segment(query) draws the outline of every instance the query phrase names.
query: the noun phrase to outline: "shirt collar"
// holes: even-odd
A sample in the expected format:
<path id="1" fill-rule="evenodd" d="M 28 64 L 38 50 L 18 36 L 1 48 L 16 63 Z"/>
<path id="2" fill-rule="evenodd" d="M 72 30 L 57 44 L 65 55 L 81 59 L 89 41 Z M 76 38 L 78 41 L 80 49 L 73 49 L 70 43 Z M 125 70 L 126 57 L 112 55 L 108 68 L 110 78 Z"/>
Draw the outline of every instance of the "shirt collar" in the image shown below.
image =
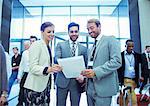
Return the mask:
<path id="1" fill-rule="evenodd" d="M 150 53 L 148 53 L 147 52 L 146 50 L 145 53 L 148 57 L 148 54 L 149 54 L 150 56 Z"/>
<path id="2" fill-rule="evenodd" d="M 98 35 L 96 39 L 98 42 L 102 37 L 102 35 Z"/>
<path id="3" fill-rule="evenodd" d="M 124 51 L 125 55 L 129 55 L 126 50 Z M 133 50 L 131 54 L 134 54 L 134 52 Z"/>
<path id="4" fill-rule="evenodd" d="M 73 43 L 77 44 L 77 41 L 73 42 L 73 41 L 69 39 L 69 44 L 72 45 Z"/>

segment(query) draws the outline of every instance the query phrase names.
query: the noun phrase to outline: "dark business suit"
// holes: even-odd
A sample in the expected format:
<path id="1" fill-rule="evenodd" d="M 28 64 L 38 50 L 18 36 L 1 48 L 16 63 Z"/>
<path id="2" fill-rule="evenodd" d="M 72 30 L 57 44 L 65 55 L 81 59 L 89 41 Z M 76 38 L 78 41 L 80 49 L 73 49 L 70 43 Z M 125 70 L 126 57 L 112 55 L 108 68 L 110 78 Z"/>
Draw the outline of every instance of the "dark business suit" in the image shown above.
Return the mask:
<path id="1" fill-rule="evenodd" d="M 78 106 L 80 101 L 80 94 L 81 96 L 80 87 L 78 81 L 77 82 L 75 78 L 66 78 L 64 74 L 63 75 L 63 71 L 57 73 L 56 81 L 57 91 L 57 106 L 66 106 L 66 102 L 68 91 L 70 91 L 71 105 L 72 106 Z M 70 46 L 69 41 L 65 41 L 65 42 L 58 43 L 56 49 L 56 58 L 63 58 L 72 57 L 71 50 Z M 83 46 L 79 43 L 77 43 L 78 49 L 78 56 L 83 55 L 85 61 L 85 65 L 87 62 L 87 48 Z M 76 70 L 71 70 L 74 71 Z"/>
<path id="2" fill-rule="evenodd" d="M 140 93 L 143 89 L 143 87 L 147 84 L 148 78 L 150 81 L 150 69 L 148 69 L 148 58 L 147 58 L 145 53 L 144 52 L 141 56 L 141 68 L 142 72 L 141 70 L 141 75 L 144 79 L 144 80 L 140 89 Z M 150 61 L 150 60 L 149 59 L 149 61 Z"/>
<path id="3" fill-rule="evenodd" d="M 3 91 L 7 91 L 7 84 L 8 86 L 7 75 L 6 64 L 6 60 L 5 53 L 4 49 L 0 43 L 0 97 L 2 92 Z"/>
<path id="4" fill-rule="evenodd" d="M 139 64 L 141 61 L 141 55 L 135 52 L 132 54 L 134 55 L 135 63 L 134 70 L 135 68 L 135 80 L 134 80 L 138 88 L 139 84 Z M 124 84 L 124 75 L 125 67 L 125 63 L 124 50 L 121 54 L 122 58 L 122 65 L 118 70 L 119 83 L 122 85 Z"/>

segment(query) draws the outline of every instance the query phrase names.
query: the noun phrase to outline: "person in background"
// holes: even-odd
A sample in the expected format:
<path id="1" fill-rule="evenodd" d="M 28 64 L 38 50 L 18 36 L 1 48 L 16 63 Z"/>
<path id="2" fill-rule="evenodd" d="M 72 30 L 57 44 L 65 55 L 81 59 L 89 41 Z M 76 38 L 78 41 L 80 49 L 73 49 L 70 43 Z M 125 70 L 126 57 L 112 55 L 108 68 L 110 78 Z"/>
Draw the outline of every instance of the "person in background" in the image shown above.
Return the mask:
<path id="1" fill-rule="evenodd" d="M 83 76 L 81 76 L 77 78 L 66 78 L 62 70 L 61 72 L 57 73 L 56 81 L 57 91 L 57 99 L 56 106 L 66 106 L 66 103 L 68 92 L 70 92 L 70 98 L 71 106 L 79 106 L 81 94 L 82 89 L 80 85 L 80 84 L 84 82 L 84 80 Z M 75 56 L 79 56 L 83 55 L 85 63 L 86 66 L 87 64 L 87 48 L 80 44 L 77 40 L 79 36 L 79 24 L 72 22 L 68 25 L 68 32 L 70 39 L 64 42 L 62 42 L 58 43 L 56 48 L 55 55 L 56 59 L 63 58 L 71 57 Z M 77 71 L 75 70 L 69 70 L 72 71 Z"/>
<path id="2" fill-rule="evenodd" d="M 24 87 L 23 86 L 27 77 L 29 69 L 29 53 L 30 41 L 25 41 L 24 44 L 25 51 L 23 51 L 20 64 L 19 67 L 19 72 L 17 78 L 18 82 L 20 82 L 20 89 L 19 93 L 18 102 L 17 106 L 23 106 L 23 102 L 25 101 L 24 98 Z"/>
<path id="3" fill-rule="evenodd" d="M 30 41 L 26 41 L 24 42 L 24 46 L 25 50 L 22 54 L 21 62 L 19 66 L 19 71 L 17 79 L 18 79 L 18 82 L 20 82 L 20 89 L 19 93 L 18 102 L 17 106 L 23 106 L 23 103 L 25 103 L 24 96 L 24 87 L 23 87 L 29 71 L 29 48 L 31 44 L 37 40 L 37 37 L 35 36 L 30 36 L 30 40 L 29 38 Z"/>
<path id="4" fill-rule="evenodd" d="M 143 82 L 140 88 L 139 93 L 142 94 L 142 91 L 144 87 L 148 82 L 148 80 L 150 84 L 150 45 L 148 45 L 145 47 L 145 51 L 141 56 L 141 78 L 143 81 Z M 149 89 L 149 94 L 150 92 L 150 87 Z"/>
<path id="5" fill-rule="evenodd" d="M 110 106 L 111 104 L 112 96 L 117 94 L 119 87 L 118 83 L 117 70 L 121 65 L 120 45 L 121 44 L 112 36 L 107 36 L 101 35 L 101 24 L 99 20 L 95 19 L 89 19 L 87 23 L 87 29 L 90 36 L 95 40 L 94 44 L 89 53 L 88 63 L 88 67 L 92 69 L 87 69 L 83 70 L 81 74 L 86 77 L 88 78 L 87 81 L 87 98 L 88 106 Z"/>
<path id="6" fill-rule="evenodd" d="M 132 87 L 132 94 L 131 92 L 132 98 L 131 98 L 132 100 L 132 106 L 137 106 L 137 102 L 136 95 L 134 91 L 135 88 L 138 87 L 139 87 L 139 65 L 141 61 L 141 55 L 137 53 L 133 50 L 134 46 L 134 44 L 133 40 L 130 39 L 126 41 L 126 46 L 125 44 L 126 50 L 121 53 L 122 59 L 122 65 L 118 70 L 119 84 L 120 82 L 121 86 L 123 85 Z M 127 103 L 126 105 L 128 105 Z M 130 92 L 129 93 L 130 95 Z"/>
<path id="7" fill-rule="evenodd" d="M 53 24 L 50 22 L 44 22 L 41 26 L 40 31 L 41 29 L 41 36 L 42 39 L 37 41 L 33 43 L 32 44 L 29 49 L 29 70 L 24 86 L 25 102 L 25 106 L 49 106 L 50 100 L 50 95 L 51 77 L 51 73 L 61 71 L 62 69 L 59 65 L 55 64 L 53 66 L 52 58 L 51 49 L 49 45 L 52 40 L 53 40 L 54 36 L 54 24 Z"/>
<path id="8" fill-rule="evenodd" d="M 8 81 L 7 83 L 8 80 L 7 79 L 7 74 L 6 61 L 5 52 L 3 47 L 0 42 L 0 106 L 2 106 L 6 103 L 8 95 L 7 92 Z"/>
<path id="9" fill-rule="evenodd" d="M 36 41 L 38 40 L 36 36 L 30 36 L 30 42 L 31 44 Z"/>
<path id="10" fill-rule="evenodd" d="M 14 56 L 12 58 L 11 63 L 12 67 L 12 71 L 11 75 L 9 79 L 8 91 L 8 95 L 9 95 L 13 84 L 17 78 L 18 73 L 19 69 L 19 65 L 21 60 L 21 56 L 18 51 L 18 49 L 19 48 L 15 47 L 13 49 Z"/>

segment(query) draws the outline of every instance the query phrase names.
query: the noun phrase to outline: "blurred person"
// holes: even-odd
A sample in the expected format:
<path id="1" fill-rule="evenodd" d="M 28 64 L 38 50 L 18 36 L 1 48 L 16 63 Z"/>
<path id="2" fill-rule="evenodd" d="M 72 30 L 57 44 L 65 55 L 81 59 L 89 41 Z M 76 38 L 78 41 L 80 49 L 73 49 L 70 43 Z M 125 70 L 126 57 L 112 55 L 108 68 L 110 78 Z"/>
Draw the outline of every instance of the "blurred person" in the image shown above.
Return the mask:
<path id="1" fill-rule="evenodd" d="M 29 53 L 30 41 L 25 41 L 24 44 L 25 51 L 23 51 L 20 64 L 19 67 L 19 72 L 17 78 L 18 82 L 20 82 L 20 88 L 19 93 L 18 102 L 17 106 L 23 106 L 23 102 L 25 101 L 24 98 L 24 87 L 23 86 L 27 77 L 29 70 Z"/>
<path id="2" fill-rule="evenodd" d="M 82 88 L 80 87 L 80 83 L 82 83 L 84 82 L 84 78 L 81 76 L 77 78 L 66 78 L 66 77 L 63 72 L 63 69 L 61 72 L 57 73 L 56 79 L 57 93 L 57 99 L 56 106 L 66 106 L 66 103 L 68 92 L 70 92 L 70 98 L 71 106 L 79 106 L 80 99 L 81 95 L 81 92 L 80 92 Z M 79 36 L 79 24 L 73 22 L 68 25 L 68 32 L 70 39 L 64 42 L 61 42 L 57 44 L 56 51 L 56 55 L 55 55 L 57 59 L 60 58 L 64 58 L 76 56 L 80 56 L 83 55 L 85 62 L 85 66 L 87 63 L 87 48 L 80 44 L 77 40 Z M 75 70 L 69 70 L 72 71 L 77 71 Z"/>
<path id="3" fill-rule="evenodd" d="M 7 78 L 7 74 L 6 59 L 5 52 L 3 47 L 0 42 L 0 106 L 2 106 L 6 103 L 8 94 L 7 93 L 7 87 L 8 83 L 7 80 L 8 82 Z"/>
<path id="4" fill-rule="evenodd" d="M 145 46 L 145 51 L 146 52 L 142 53 L 141 58 L 141 78 L 143 81 L 143 82 L 140 88 L 139 93 L 142 94 L 142 91 L 144 87 L 148 82 L 148 80 L 150 84 L 150 45 L 146 45 L 148 46 Z M 149 89 L 149 94 L 150 92 L 150 87 Z"/>
<path id="5" fill-rule="evenodd" d="M 138 52 L 137 54 L 133 49 L 134 48 L 134 44 L 133 40 L 129 39 L 126 42 L 126 46 L 125 44 L 126 50 L 122 52 L 121 51 L 122 61 L 122 65 L 118 70 L 119 83 L 122 85 L 128 86 L 132 87 L 132 93 L 131 91 L 132 99 L 131 97 L 132 101 L 132 106 L 137 106 L 137 100 L 136 95 L 134 91 L 135 88 L 138 87 L 139 87 L 139 65 L 141 61 L 141 56 Z M 126 104 L 127 105 L 128 105 L 127 101 Z M 129 93 L 130 95 L 130 92 Z"/>
<path id="6" fill-rule="evenodd" d="M 30 36 L 30 42 L 31 44 L 36 41 L 38 40 L 36 36 Z"/>
<path id="7" fill-rule="evenodd" d="M 14 55 L 12 58 L 11 63 L 12 67 L 12 71 L 11 75 L 9 79 L 9 81 L 8 85 L 9 83 L 8 88 L 8 95 L 9 95 L 13 84 L 17 78 L 18 73 L 19 69 L 19 65 L 21 60 L 21 56 L 18 51 L 18 48 L 17 47 L 13 47 L 13 51 Z"/>
<path id="8" fill-rule="evenodd" d="M 11 59 L 8 53 L 8 52 L 5 51 L 6 61 L 7 74 L 7 75 L 8 81 L 10 77 L 12 72 Z"/>
<path id="9" fill-rule="evenodd" d="M 50 22 L 44 22 L 41 26 L 40 30 L 41 30 L 42 39 L 37 41 L 33 43 L 32 44 L 29 49 L 29 70 L 28 75 L 25 82 L 24 86 L 25 102 L 25 106 L 49 106 L 50 100 L 50 95 L 51 77 L 51 73 L 55 72 L 60 71 L 62 70 L 60 66 L 56 64 L 53 65 L 51 51 L 51 47 L 50 49 L 49 43 L 53 40 L 54 36 L 54 25 Z"/>
<path id="10" fill-rule="evenodd" d="M 91 49 L 90 54 L 89 52 L 88 65 L 89 69 L 83 70 L 81 74 L 86 77 L 88 78 L 87 81 L 87 98 L 88 106 L 110 106 L 111 104 L 112 96 L 117 94 L 119 87 L 118 81 L 117 70 L 121 65 L 120 45 L 121 44 L 112 36 L 107 36 L 101 35 L 101 24 L 99 20 L 95 19 L 89 19 L 87 23 L 87 29 L 89 34 L 95 41 L 93 46 Z"/>

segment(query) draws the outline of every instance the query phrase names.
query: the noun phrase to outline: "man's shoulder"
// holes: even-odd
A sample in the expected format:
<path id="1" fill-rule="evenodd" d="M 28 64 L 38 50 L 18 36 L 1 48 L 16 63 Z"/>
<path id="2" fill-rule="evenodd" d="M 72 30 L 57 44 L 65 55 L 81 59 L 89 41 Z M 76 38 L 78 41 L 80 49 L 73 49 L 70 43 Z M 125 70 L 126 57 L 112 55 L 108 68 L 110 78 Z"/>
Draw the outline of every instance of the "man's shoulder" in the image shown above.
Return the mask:
<path id="1" fill-rule="evenodd" d="M 104 35 L 103 34 L 102 39 L 105 39 L 103 40 L 111 43 L 113 43 L 115 41 L 116 43 L 117 40 L 115 36 L 112 35 L 108 36 Z"/>
<path id="2" fill-rule="evenodd" d="M 68 39 L 67 41 L 60 42 L 59 41 L 57 45 L 68 45 Z"/>

